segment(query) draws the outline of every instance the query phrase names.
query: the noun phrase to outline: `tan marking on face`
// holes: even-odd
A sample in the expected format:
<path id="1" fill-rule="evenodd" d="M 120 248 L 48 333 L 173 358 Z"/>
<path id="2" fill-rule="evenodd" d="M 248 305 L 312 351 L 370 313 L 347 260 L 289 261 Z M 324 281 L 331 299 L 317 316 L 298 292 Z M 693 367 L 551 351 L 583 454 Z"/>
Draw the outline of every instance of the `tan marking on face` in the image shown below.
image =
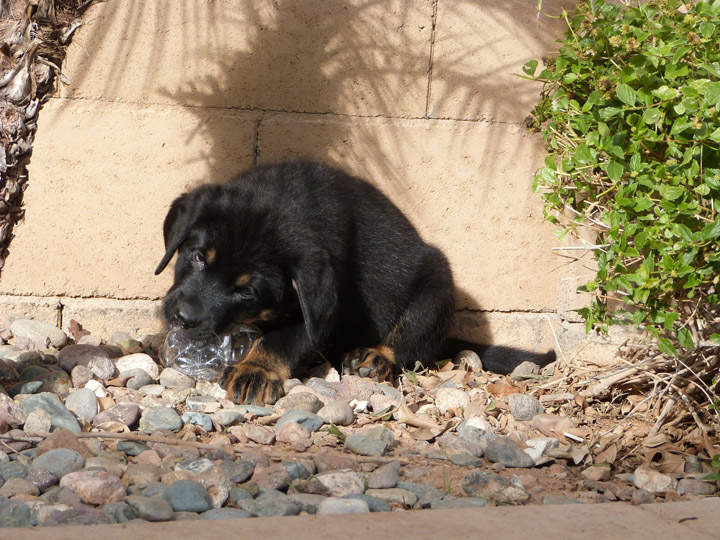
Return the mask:
<path id="1" fill-rule="evenodd" d="M 206 253 L 205 259 L 206 258 L 206 263 L 210 264 L 214 263 L 217 257 L 217 250 L 214 248 L 209 248 Z"/>
<path id="2" fill-rule="evenodd" d="M 236 278 L 235 282 L 236 286 L 240 287 L 245 286 L 249 284 L 251 280 L 251 276 L 248 274 L 243 274 Z"/>
<path id="3" fill-rule="evenodd" d="M 260 312 L 259 318 L 263 321 L 267 321 L 271 320 L 275 317 L 275 313 L 270 309 L 265 309 Z"/>

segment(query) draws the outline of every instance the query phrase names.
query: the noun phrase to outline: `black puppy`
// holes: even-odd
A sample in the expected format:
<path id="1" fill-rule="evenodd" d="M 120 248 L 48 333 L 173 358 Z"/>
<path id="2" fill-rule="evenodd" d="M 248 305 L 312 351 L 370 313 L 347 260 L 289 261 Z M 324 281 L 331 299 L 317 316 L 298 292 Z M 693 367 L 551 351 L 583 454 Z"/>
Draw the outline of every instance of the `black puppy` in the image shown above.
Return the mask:
<path id="1" fill-rule="evenodd" d="M 164 222 L 165 255 L 155 271 L 158 275 L 178 251 L 174 283 L 164 300 L 163 311 L 168 323 L 193 339 L 202 340 L 230 330 L 237 323 L 253 324 L 263 332 L 242 361 L 225 373 L 222 382 L 230 399 L 239 402 L 272 403 L 282 395 L 283 382 L 325 359 L 342 371 L 386 380 L 419 361 L 426 366 L 439 358 L 441 347 L 454 319 L 454 285 L 447 259 L 438 249 L 425 243 L 405 216 L 375 187 L 357 178 L 313 162 L 300 161 L 257 167 L 227 184 L 202 186 L 175 199 Z M 488 368 L 507 373 L 519 362 L 511 358 Z M 554 359 L 554 353 L 539 360 L 543 365 Z"/>

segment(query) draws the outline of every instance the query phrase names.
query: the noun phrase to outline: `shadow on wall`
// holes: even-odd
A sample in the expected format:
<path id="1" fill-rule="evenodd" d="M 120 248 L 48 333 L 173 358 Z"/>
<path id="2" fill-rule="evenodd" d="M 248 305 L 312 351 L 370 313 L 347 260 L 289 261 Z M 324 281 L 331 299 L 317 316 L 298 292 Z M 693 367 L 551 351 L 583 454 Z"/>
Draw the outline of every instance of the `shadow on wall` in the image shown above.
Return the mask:
<path id="1" fill-rule="evenodd" d="M 238 2 L 227 0 L 181 2 L 137 0 L 103 5 L 103 22 L 84 46 L 90 50 L 102 47 L 110 30 L 124 32 L 125 39 L 117 39 L 116 64 L 74 74 L 73 86 L 82 86 L 84 77 L 96 77 L 101 69 L 104 98 L 112 99 L 131 86 L 141 89 L 136 99 L 143 103 L 166 103 L 189 107 L 197 116 L 197 126 L 190 136 L 202 139 L 206 154 L 197 158 L 207 161 L 208 176 L 200 181 L 228 181 L 224 162 L 236 153 L 240 144 L 208 111 L 227 111 L 228 115 L 255 112 L 254 163 L 286 157 L 310 157 L 341 166 L 381 184 L 392 198 L 415 196 L 412 173 L 434 159 L 433 170 L 453 170 L 453 160 L 466 158 L 456 149 L 462 146 L 467 130 L 452 127 L 483 121 L 519 125 L 536 102 L 538 88 L 515 77 L 524 62 L 554 48 L 564 22 L 538 16 L 536 0 L 363 0 L 332 2 L 317 0 Z M 472 154 L 486 156 L 521 152 L 500 137 L 486 136 Z M 413 139 L 407 135 L 423 123 L 448 129 L 441 148 L 428 145 L 422 135 Z M 543 13 L 555 15 L 574 6 L 573 0 L 544 0 Z M 486 190 L 499 179 L 487 174 L 478 180 L 479 190 Z M 459 291 L 468 310 L 481 309 L 464 291 Z M 160 65 L 169 76 L 160 81 L 156 76 Z M 150 50 L 141 50 L 140 43 L 151 44 Z M 414 208 L 412 200 L 402 208 Z"/>
<path id="2" fill-rule="evenodd" d="M 537 96 L 537 87 L 520 82 L 515 76 L 523 62 L 538 55 L 536 51 L 552 50 L 563 23 L 538 15 L 536 0 L 376 0 L 329 2 L 323 0 L 238 2 L 226 0 L 181 2 L 182 9 L 170 9 L 176 0 L 140 1 L 130 3 L 109 3 L 104 8 L 105 28 L 122 28 L 126 39 L 117 40 L 116 63 L 103 69 L 104 97 L 111 98 L 126 85 L 142 88 L 141 102 L 172 102 L 197 109 L 198 125 L 194 137 L 209 138 L 210 145 L 206 156 L 210 172 L 209 181 L 225 181 L 226 177 L 213 177 L 213 171 L 224 170 L 215 163 L 237 150 L 224 125 L 207 121 L 202 112 L 212 108 L 258 111 L 270 116 L 274 113 L 303 113 L 304 122 L 320 122 L 329 114 L 337 122 L 322 126 L 330 147 L 324 151 L 315 144 L 313 157 L 331 162 L 379 165 L 379 170 L 367 171 L 381 175 L 385 182 L 405 187 L 404 162 L 417 157 L 400 132 L 377 144 L 377 123 L 343 121 L 360 118 L 485 120 L 518 123 L 530 111 Z M 256 161 L 308 154 L 300 140 L 263 140 L 262 118 L 255 147 Z M 553 16 L 574 5 L 572 0 L 544 0 L 542 12 Z M 102 47 L 107 32 L 98 28 L 87 50 Z M 490 154 L 503 142 L 489 137 L 479 154 Z M 140 50 L 140 33 L 151 36 L 152 51 Z M 81 86 L 85 76 L 97 76 L 96 70 L 76 74 L 72 86 Z M 156 80 L 160 65 L 166 74 L 172 65 L 172 80 Z M 148 57 L 146 62 L 130 61 L 137 56 Z M 393 130 L 391 123 L 383 126 L 385 135 Z M 282 138 L 283 132 L 275 129 L 276 138 Z"/>

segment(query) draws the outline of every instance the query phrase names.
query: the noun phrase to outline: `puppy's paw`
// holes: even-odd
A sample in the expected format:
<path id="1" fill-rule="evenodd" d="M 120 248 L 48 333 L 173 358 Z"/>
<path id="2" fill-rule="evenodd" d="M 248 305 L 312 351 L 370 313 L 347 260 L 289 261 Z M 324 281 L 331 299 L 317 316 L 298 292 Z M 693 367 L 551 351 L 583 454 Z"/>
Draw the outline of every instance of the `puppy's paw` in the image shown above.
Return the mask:
<path id="1" fill-rule="evenodd" d="M 392 381 L 397 373 L 397 366 L 393 349 L 384 345 L 379 345 L 375 347 L 360 347 L 346 354 L 343 360 L 343 374 L 350 375 L 358 375 L 362 377 L 367 377 L 379 382 L 384 381 Z"/>
<path id="2" fill-rule="evenodd" d="M 228 369 L 219 383 L 227 392 L 226 397 L 236 403 L 243 403 L 261 405 L 274 403 L 284 394 L 283 387 L 284 381 L 290 377 L 290 370 L 282 360 L 265 353 L 259 353 L 259 347 L 254 347 L 243 361 Z"/>

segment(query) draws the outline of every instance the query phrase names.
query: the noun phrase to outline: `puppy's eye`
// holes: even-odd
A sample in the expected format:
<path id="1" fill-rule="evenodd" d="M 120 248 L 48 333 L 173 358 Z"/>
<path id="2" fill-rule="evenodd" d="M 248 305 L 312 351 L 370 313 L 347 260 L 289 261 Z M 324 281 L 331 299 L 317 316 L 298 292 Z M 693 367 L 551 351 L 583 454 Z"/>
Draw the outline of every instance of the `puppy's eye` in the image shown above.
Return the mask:
<path id="1" fill-rule="evenodd" d="M 206 262 L 205 257 L 202 253 L 198 252 L 197 252 L 193 254 L 193 261 L 197 264 L 201 266 L 204 266 L 205 262 Z"/>
<path id="2" fill-rule="evenodd" d="M 254 298 L 256 294 L 254 289 L 252 287 L 243 286 L 236 288 L 235 293 L 236 296 L 243 300 L 249 300 Z"/>

